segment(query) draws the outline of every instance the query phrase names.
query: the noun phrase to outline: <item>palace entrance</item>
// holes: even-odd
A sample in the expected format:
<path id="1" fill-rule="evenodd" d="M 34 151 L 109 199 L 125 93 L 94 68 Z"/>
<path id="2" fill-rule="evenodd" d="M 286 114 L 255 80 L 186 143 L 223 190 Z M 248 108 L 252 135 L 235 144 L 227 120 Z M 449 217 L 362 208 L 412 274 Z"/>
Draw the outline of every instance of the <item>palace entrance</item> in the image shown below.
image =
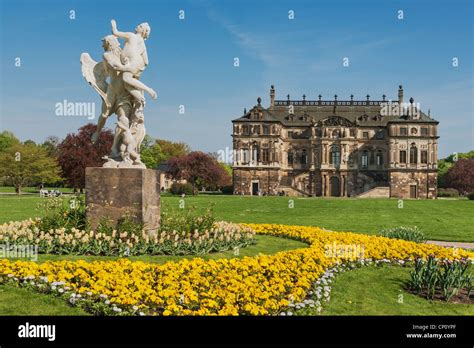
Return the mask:
<path id="1" fill-rule="evenodd" d="M 259 191 L 259 183 L 257 182 L 252 182 L 252 195 L 258 195 Z"/>
<path id="2" fill-rule="evenodd" d="M 330 196 L 336 197 L 340 197 L 340 179 L 336 176 L 334 176 L 330 178 Z"/>

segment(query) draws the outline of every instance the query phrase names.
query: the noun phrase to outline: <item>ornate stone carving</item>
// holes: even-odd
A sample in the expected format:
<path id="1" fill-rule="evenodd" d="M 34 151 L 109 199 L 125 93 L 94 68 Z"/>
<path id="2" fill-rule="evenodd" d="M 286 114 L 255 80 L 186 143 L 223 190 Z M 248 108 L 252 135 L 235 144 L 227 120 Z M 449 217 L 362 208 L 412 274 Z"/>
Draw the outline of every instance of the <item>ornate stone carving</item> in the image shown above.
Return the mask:
<path id="1" fill-rule="evenodd" d="M 317 127 L 328 126 L 337 126 L 352 127 L 356 125 L 347 119 L 339 116 L 332 116 L 325 119 L 318 121 L 316 125 Z"/>

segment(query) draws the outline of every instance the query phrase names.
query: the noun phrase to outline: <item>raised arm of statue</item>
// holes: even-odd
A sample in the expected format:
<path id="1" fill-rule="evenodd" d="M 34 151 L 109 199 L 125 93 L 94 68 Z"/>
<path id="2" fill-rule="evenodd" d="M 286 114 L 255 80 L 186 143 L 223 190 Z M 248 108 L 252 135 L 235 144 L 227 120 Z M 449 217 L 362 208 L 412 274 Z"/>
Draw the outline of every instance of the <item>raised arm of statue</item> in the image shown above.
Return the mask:
<path id="1" fill-rule="evenodd" d="M 111 20 L 112 34 L 120 38 L 128 39 L 134 33 L 128 32 L 121 32 L 117 30 L 117 25 L 115 20 L 113 19 Z"/>

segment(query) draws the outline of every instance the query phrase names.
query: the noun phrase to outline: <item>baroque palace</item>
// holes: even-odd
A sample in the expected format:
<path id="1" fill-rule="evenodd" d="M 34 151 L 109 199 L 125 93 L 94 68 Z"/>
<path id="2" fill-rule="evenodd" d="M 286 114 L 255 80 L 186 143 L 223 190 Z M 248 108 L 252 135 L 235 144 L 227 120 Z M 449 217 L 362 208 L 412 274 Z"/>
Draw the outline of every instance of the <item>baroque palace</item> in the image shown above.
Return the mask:
<path id="1" fill-rule="evenodd" d="M 301 100 L 291 100 L 289 94 L 286 100 L 275 100 L 275 88 L 270 86 L 270 105 L 267 109 L 261 105 L 261 98 L 256 99 L 258 104 L 233 121 L 233 175 L 234 194 L 257 195 L 283 195 L 360 197 L 437 198 L 437 121 L 421 111 L 418 103 L 412 98 L 404 103 L 404 92 L 401 85 L 398 90 L 398 101 L 387 100 L 385 95 L 379 100 L 371 100 L 369 95 L 363 100 L 357 100 L 351 95 L 349 100 L 341 100 L 335 95 L 333 100 L 322 100 L 320 94 L 317 100 L 307 100 L 304 94 Z"/>

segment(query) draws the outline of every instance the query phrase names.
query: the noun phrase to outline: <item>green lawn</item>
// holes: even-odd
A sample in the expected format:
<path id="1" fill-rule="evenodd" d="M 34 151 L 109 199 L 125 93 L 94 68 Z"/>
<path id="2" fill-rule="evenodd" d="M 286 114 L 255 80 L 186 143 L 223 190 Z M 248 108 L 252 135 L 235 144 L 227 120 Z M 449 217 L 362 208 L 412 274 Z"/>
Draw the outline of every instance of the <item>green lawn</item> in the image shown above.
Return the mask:
<path id="1" fill-rule="evenodd" d="M 54 297 L 49 295 L 37 293 L 22 288 L 18 288 L 10 285 L 0 285 L 0 315 L 17 316 L 23 315 L 28 316 L 33 315 L 52 315 L 50 316 L 65 315 L 69 316 L 78 315 L 86 315 L 88 314 L 79 308 L 70 306 L 69 304 L 62 299 Z"/>
<path id="2" fill-rule="evenodd" d="M 404 225 L 415 225 L 421 228 L 429 239 L 438 240 L 474 242 L 474 201 L 464 200 L 403 200 L 403 208 L 398 208 L 398 199 L 352 199 L 269 197 L 252 197 L 208 195 L 201 195 L 196 197 L 188 197 L 184 199 L 187 206 L 194 205 L 204 208 L 213 202 L 215 214 L 218 219 L 236 222 L 277 223 L 296 225 L 309 225 L 318 226 L 337 231 L 351 231 L 361 233 L 376 234 L 383 228 L 394 227 Z M 12 220 L 19 220 L 34 216 L 40 216 L 41 212 L 36 209 L 37 204 L 46 198 L 35 196 L 20 196 L 0 195 L 0 223 Z M 171 207 L 178 208 L 180 197 L 172 196 L 162 196 L 162 204 L 164 209 Z M 292 200 L 295 207 L 290 208 Z"/>
<path id="3" fill-rule="evenodd" d="M 474 306 L 467 304 L 458 304 L 427 300 L 421 297 L 409 293 L 404 290 L 404 285 L 408 281 L 410 269 L 396 266 L 386 266 L 380 267 L 370 266 L 348 271 L 336 276 L 333 282 L 330 302 L 324 304 L 322 314 L 327 315 L 474 315 Z"/>
<path id="4" fill-rule="evenodd" d="M 39 192 L 38 188 L 34 187 L 25 187 L 21 189 L 22 194 L 27 193 L 35 193 L 39 194 Z M 60 192 L 65 193 L 72 193 L 74 189 L 69 188 L 45 187 L 43 188 L 47 190 L 58 189 Z M 15 193 L 15 191 L 14 187 L 8 186 L 0 186 L 0 193 Z"/>
<path id="5" fill-rule="evenodd" d="M 271 197 L 251 197 L 208 195 L 201 195 L 196 197 L 185 197 L 186 208 L 192 205 L 203 208 L 213 203 L 215 215 L 219 219 L 236 222 L 277 223 L 296 225 L 314 225 L 338 231 L 350 231 L 362 233 L 375 234 L 383 228 L 405 225 L 418 225 L 430 239 L 458 241 L 474 241 L 474 202 L 466 200 L 403 200 L 403 208 L 398 208 L 398 199 L 338 199 Z M 405 292 L 402 287 L 408 278 L 409 269 L 399 267 L 387 266 L 380 268 L 369 267 L 350 271 L 338 276 L 335 281 L 330 303 L 325 305 L 323 314 L 328 315 L 474 315 L 474 306 L 429 301 Z M 82 310 L 71 307 L 61 299 L 28 291 L 3 284 L 0 288 L 0 315 L 72 315 L 85 314 Z M 35 195 L 0 195 L 0 223 L 42 215 L 42 211 L 36 209 L 38 203 L 46 199 Z M 258 235 L 257 244 L 239 250 L 239 255 L 234 255 L 233 251 L 203 255 L 203 259 L 211 259 L 253 256 L 261 253 L 270 255 L 279 251 L 305 247 L 304 243 L 282 238 Z M 87 261 L 117 259 L 112 257 L 40 255 L 38 261 L 69 259 L 74 260 L 83 259 Z M 129 259 L 161 263 L 178 260 L 185 257 L 169 256 L 137 256 Z M 161 200 L 163 209 L 178 208 L 181 197 L 164 195 Z M 403 294 L 403 303 L 397 302 L 399 294 Z"/>

